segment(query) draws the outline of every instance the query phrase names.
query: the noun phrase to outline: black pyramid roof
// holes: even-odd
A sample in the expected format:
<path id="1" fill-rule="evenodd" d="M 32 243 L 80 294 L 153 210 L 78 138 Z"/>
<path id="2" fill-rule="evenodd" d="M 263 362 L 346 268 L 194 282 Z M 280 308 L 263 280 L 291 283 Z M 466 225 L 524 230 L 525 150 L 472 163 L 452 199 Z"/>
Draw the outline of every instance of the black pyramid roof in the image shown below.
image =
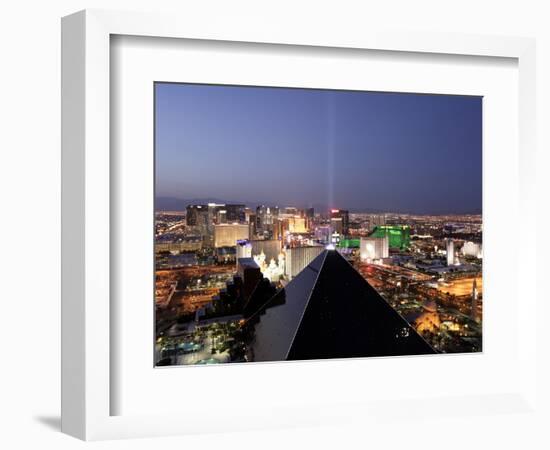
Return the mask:
<path id="1" fill-rule="evenodd" d="M 407 355 L 431 354 L 436 352 L 408 323 L 405 319 L 384 300 L 378 293 L 336 250 L 325 250 L 283 289 L 278 292 L 270 301 L 247 321 L 250 328 L 249 358 L 253 361 L 270 361 Z"/>

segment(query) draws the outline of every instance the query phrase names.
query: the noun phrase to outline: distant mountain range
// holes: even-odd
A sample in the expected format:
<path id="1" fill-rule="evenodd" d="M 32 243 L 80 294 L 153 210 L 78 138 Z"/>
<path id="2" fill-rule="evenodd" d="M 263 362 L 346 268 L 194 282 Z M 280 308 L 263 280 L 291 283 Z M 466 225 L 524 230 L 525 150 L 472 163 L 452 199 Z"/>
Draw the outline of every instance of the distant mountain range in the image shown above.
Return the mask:
<path id="1" fill-rule="evenodd" d="M 155 211 L 184 211 L 189 204 L 205 204 L 209 203 L 230 204 L 244 204 L 249 207 L 253 208 L 260 204 L 273 205 L 273 202 L 232 200 L 210 197 L 202 198 L 182 199 L 174 197 L 168 197 L 163 196 L 155 198 Z M 447 211 L 391 211 L 392 213 L 413 214 L 432 214 L 436 215 L 455 214 L 481 214 L 481 210 L 473 210 L 469 211 L 457 211 L 453 212 Z M 295 206 L 300 208 L 313 207 L 316 212 L 328 211 L 329 206 L 325 204 L 301 205 L 279 204 L 280 207 L 291 206 Z M 386 213 L 390 211 L 382 209 L 372 208 L 347 208 L 352 213 Z M 345 210 L 345 205 L 341 205 L 340 207 Z"/>
<path id="2" fill-rule="evenodd" d="M 244 204 L 249 207 L 254 208 L 259 205 L 278 206 L 282 208 L 292 206 L 300 208 L 308 208 L 313 207 L 317 211 L 328 211 L 328 205 L 318 204 L 307 205 L 293 204 L 285 204 L 281 203 L 277 205 L 269 201 L 254 201 L 232 200 L 211 197 L 203 198 L 183 199 L 172 197 L 157 197 L 155 207 L 156 211 L 183 211 L 189 204 L 206 204 L 210 203 L 227 204 Z M 383 212 L 379 210 L 370 208 L 358 210 L 350 209 L 350 212 L 369 212 L 374 213 Z"/>
<path id="3" fill-rule="evenodd" d="M 206 204 L 210 203 L 227 204 L 243 204 L 248 205 L 248 203 L 246 202 L 216 198 L 211 198 L 209 197 L 205 198 L 183 199 L 172 197 L 157 197 L 155 200 L 155 211 L 182 211 L 186 209 L 187 205 L 196 204 Z"/>

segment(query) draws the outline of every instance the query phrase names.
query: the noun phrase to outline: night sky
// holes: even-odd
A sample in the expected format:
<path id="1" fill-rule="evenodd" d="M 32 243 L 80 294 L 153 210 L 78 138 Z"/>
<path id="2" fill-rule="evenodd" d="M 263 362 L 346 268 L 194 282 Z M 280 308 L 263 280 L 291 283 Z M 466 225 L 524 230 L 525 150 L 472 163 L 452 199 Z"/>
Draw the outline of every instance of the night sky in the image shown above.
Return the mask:
<path id="1" fill-rule="evenodd" d="M 477 97 L 275 88 L 220 86 L 156 83 L 156 190 L 157 204 L 164 197 L 183 199 L 214 199 L 247 203 L 251 206 L 261 203 L 282 206 L 336 207 L 356 211 L 378 211 L 424 213 L 452 213 L 481 212 L 482 198 L 482 97 Z"/>

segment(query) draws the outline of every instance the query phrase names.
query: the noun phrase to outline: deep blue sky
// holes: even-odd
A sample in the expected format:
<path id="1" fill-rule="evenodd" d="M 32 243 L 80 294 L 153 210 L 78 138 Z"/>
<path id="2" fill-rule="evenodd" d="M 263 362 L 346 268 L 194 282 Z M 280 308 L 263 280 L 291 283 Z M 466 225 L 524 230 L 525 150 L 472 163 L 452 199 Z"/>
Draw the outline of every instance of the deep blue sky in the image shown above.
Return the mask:
<path id="1" fill-rule="evenodd" d="M 425 213 L 480 212 L 482 200 L 482 98 L 474 97 L 321 90 L 156 83 L 156 196 L 185 199 L 212 198 L 249 203 L 260 202 L 282 206 L 300 206 L 323 205 L 354 210 L 373 209 L 388 211 Z"/>

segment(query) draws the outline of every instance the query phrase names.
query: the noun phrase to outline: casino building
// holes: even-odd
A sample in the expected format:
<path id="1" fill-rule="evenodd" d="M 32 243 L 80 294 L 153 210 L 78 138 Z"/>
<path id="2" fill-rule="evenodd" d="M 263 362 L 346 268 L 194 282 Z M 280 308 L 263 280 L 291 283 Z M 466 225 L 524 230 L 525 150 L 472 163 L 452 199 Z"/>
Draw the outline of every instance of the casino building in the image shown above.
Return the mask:
<path id="1" fill-rule="evenodd" d="M 386 237 L 388 238 L 389 246 L 390 249 L 401 250 L 407 249 L 410 245 L 410 227 L 407 225 L 383 225 L 379 226 L 376 226 L 370 236 L 371 237 L 379 238 Z"/>
<path id="2" fill-rule="evenodd" d="M 389 257 L 389 239 L 387 235 L 382 237 L 366 237 L 360 239 L 360 255 L 361 261 L 369 262 L 373 262 L 381 259 Z"/>
<path id="3" fill-rule="evenodd" d="M 363 277 L 335 250 L 324 250 L 284 288 L 280 290 L 256 312 L 246 317 L 243 327 L 248 338 L 246 358 L 250 361 L 270 361 L 408 355 L 433 354 L 437 351 L 421 337 L 397 311 L 393 309 Z"/>

